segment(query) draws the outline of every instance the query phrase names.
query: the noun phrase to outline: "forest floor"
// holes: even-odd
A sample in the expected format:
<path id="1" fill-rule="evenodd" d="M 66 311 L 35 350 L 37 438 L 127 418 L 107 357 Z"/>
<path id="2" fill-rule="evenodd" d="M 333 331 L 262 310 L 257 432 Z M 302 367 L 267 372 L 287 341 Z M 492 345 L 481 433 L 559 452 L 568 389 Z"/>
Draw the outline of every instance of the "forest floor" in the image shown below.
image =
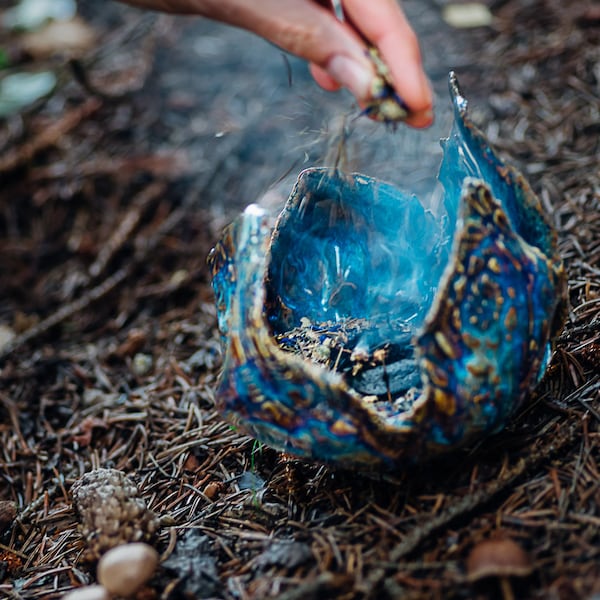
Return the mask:
<path id="1" fill-rule="evenodd" d="M 246 33 L 198 19 L 158 16 L 110 3 L 80 2 L 80 12 L 99 36 L 95 48 L 69 66 L 63 59 L 47 59 L 60 83 L 52 98 L 0 123 L 0 499 L 17 503 L 14 518 L 0 519 L 0 597 L 27 599 L 58 598 L 73 588 L 95 581 L 95 566 L 70 496 L 71 485 L 92 468 L 111 467 L 131 476 L 148 507 L 163 518 L 153 543 L 164 560 L 137 598 L 495 598 L 510 593 L 494 578 L 471 584 L 465 573 L 470 550 L 484 538 L 511 537 L 530 555 L 532 574 L 510 582 L 515 598 L 600 598 L 600 4 L 578 0 L 499 0 L 487 2 L 495 16 L 491 27 L 453 29 L 442 20 L 442 0 L 406 0 L 404 6 L 420 36 L 426 66 L 436 93 L 437 124 L 428 132 L 392 131 L 358 118 L 347 146 L 353 162 L 361 171 L 421 190 L 433 180 L 439 158 L 438 139 L 447 133 L 450 122 L 446 85 L 448 71 L 455 68 L 474 117 L 497 148 L 523 170 L 556 227 L 569 278 L 570 312 L 545 379 L 504 431 L 419 469 L 369 476 L 292 458 L 236 433 L 215 411 L 213 396 L 221 358 L 206 256 L 222 228 L 249 202 L 278 205 L 302 167 L 324 164 L 341 118 L 359 114 L 348 95 L 323 93 L 309 78 L 305 65 Z"/>

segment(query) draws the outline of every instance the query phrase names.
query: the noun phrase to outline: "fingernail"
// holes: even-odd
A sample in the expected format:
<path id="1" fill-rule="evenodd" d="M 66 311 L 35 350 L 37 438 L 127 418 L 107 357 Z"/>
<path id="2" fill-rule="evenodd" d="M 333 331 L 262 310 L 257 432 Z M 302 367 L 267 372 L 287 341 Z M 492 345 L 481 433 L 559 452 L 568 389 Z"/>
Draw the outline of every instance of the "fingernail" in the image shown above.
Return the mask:
<path id="1" fill-rule="evenodd" d="M 372 82 L 374 75 L 371 69 L 366 65 L 360 63 L 353 59 L 343 55 L 337 55 L 332 57 L 327 65 L 326 70 L 340 85 L 349 89 L 356 98 L 360 100 L 368 99 L 370 96 Z"/>

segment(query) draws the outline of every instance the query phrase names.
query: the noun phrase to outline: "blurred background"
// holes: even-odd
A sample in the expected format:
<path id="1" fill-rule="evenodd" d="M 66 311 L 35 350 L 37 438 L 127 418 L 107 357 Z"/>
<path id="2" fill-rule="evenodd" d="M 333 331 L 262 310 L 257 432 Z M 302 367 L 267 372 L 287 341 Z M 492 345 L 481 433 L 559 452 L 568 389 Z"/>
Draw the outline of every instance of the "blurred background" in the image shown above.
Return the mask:
<path id="1" fill-rule="evenodd" d="M 498 581 L 468 581 L 467 556 L 481 541 L 495 536 L 511 537 L 531 556 L 529 575 L 514 587 L 518 598 L 594 598 L 600 593 L 598 564 L 600 501 L 598 482 L 600 247 L 600 3 L 590 0 L 488 0 L 468 3 L 443 0 L 404 0 L 403 5 L 420 38 L 425 65 L 435 90 L 436 124 L 426 131 L 386 127 L 363 118 L 348 93 L 323 93 L 310 78 L 306 65 L 254 36 L 198 18 L 158 15 L 107 1 L 21 0 L 0 4 L 0 501 L 12 503 L 13 516 L 0 522 L 0 593 L 15 598 L 60 598 L 68 589 L 95 581 L 95 568 L 81 557 L 90 542 L 81 535 L 68 491 L 92 467 L 111 467 L 133 476 L 149 508 L 171 519 L 153 543 L 177 559 L 160 567 L 140 598 L 310 598 L 490 598 L 499 596 Z M 214 410 L 213 397 L 221 359 L 210 278 L 205 260 L 222 227 L 249 203 L 258 202 L 277 210 L 303 167 L 334 164 L 343 139 L 348 168 L 385 179 L 426 199 L 435 192 L 440 146 L 451 125 L 446 76 L 451 68 L 457 73 L 472 116 L 498 150 L 524 171 L 556 228 L 569 277 L 570 312 L 547 378 L 506 430 L 427 469 L 389 474 L 355 474 L 292 459 L 261 446 L 231 429 Z"/>

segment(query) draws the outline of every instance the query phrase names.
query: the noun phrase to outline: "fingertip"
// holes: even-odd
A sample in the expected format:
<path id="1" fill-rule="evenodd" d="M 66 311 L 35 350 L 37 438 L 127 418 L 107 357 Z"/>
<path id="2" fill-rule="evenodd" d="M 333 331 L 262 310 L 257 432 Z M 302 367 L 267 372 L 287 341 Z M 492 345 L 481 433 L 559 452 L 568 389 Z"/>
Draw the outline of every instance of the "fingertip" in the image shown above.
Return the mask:
<path id="1" fill-rule="evenodd" d="M 420 113 L 431 112 L 433 101 L 433 95 L 431 86 L 423 68 L 418 48 L 409 48 L 395 39 L 386 38 L 380 41 L 379 50 L 390 71 L 395 90 L 413 112 Z"/>
<path id="2" fill-rule="evenodd" d="M 367 3 L 362 0 L 345 0 L 346 11 L 354 23 L 358 25 L 362 33 L 378 50 L 382 59 L 388 67 L 395 90 L 411 110 L 416 113 L 431 111 L 433 100 L 431 88 L 423 69 L 420 47 L 418 38 L 408 21 L 399 3 L 395 0 L 380 0 Z"/>
<path id="3" fill-rule="evenodd" d="M 431 108 L 424 111 L 413 113 L 406 119 L 406 124 L 414 128 L 421 129 L 429 127 L 433 124 L 434 120 L 434 115 Z"/>
<path id="4" fill-rule="evenodd" d="M 309 63 L 309 70 L 316 83 L 325 90 L 330 92 L 339 90 L 341 86 L 329 73 L 314 63 Z"/>

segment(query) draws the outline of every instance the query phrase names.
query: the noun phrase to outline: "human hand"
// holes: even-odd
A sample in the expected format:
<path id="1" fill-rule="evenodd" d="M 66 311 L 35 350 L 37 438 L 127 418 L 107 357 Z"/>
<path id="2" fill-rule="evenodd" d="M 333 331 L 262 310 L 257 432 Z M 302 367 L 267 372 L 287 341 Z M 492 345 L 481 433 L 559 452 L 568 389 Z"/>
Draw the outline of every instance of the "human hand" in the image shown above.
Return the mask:
<path id="1" fill-rule="evenodd" d="M 374 67 L 366 52 L 365 41 L 377 48 L 388 67 L 396 91 L 411 111 L 407 123 L 415 127 L 426 127 L 432 123 L 432 93 L 422 67 L 418 41 L 403 12 L 396 0 L 344 0 L 343 5 L 346 21 L 340 22 L 328 7 L 330 1 L 316 0 L 125 0 L 132 4 L 163 11 L 201 15 L 251 31 L 289 52 L 307 60 L 313 77 L 323 88 L 332 91 L 342 87 L 349 89 L 361 105 L 365 106 L 371 98 L 371 88 L 375 74 Z"/>

